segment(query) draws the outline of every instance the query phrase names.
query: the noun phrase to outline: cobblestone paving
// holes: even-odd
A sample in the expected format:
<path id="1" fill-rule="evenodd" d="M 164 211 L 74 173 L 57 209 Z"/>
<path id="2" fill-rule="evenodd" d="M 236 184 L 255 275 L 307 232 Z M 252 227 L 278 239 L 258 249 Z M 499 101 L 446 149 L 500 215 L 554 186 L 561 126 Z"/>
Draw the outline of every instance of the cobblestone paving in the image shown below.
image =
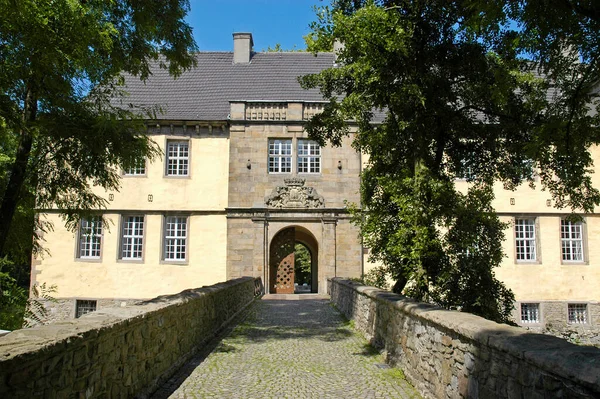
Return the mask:
<path id="1" fill-rule="evenodd" d="M 345 398 L 419 398 L 418 394 L 404 379 L 401 370 L 380 368 L 383 363 L 381 355 L 373 349 L 327 301 L 310 299 L 294 301 L 276 300 L 262 300 L 255 302 L 249 310 L 247 318 L 222 339 L 214 343 L 211 354 L 201 354 L 187 364 L 162 388 L 155 394 L 155 398 Z"/>

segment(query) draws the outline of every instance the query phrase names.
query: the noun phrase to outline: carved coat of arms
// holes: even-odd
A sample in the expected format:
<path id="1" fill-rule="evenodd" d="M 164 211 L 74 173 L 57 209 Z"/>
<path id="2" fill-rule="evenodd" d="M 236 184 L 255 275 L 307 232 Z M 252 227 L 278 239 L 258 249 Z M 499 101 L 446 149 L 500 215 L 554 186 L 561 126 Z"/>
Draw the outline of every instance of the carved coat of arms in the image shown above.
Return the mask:
<path id="1" fill-rule="evenodd" d="M 288 178 L 284 180 L 286 186 L 277 186 L 270 195 L 265 197 L 265 202 L 268 207 L 279 208 L 319 208 L 324 207 L 324 200 L 313 187 L 304 187 L 305 179 L 297 178 Z"/>

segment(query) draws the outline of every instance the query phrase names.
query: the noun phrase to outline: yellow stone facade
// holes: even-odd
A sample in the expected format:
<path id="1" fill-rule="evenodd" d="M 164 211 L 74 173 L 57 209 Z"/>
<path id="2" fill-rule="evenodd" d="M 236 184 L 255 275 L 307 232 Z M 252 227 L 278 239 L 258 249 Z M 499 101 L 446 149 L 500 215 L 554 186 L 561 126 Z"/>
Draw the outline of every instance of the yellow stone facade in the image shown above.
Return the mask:
<path id="1" fill-rule="evenodd" d="M 148 134 L 163 152 L 163 157 L 146 162 L 144 174 L 138 176 L 122 175 L 120 191 L 114 192 L 96 191 L 109 201 L 107 208 L 102 214 L 105 220 L 101 235 L 99 257 L 87 260 L 80 255 L 81 230 L 67 231 L 57 209 L 44 212 L 39 216 L 53 224 L 54 229 L 44 236 L 47 254 L 33 261 L 32 284 L 56 285 L 58 303 L 50 305 L 52 319 L 77 317 L 79 303 L 93 302 L 98 307 L 120 305 L 248 275 L 262 278 L 269 293 L 269 250 L 277 234 L 289 228 L 297 228 L 299 241 L 308 246 L 313 258 L 312 292 L 326 292 L 326 278 L 338 276 L 359 277 L 363 271 L 362 251 L 357 228 L 350 223 L 345 201 L 357 203 L 362 156 L 351 148 L 351 136 L 339 147 L 324 147 L 320 149 L 319 173 L 299 173 L 297 162 L 299 142 L 308 138 L 303 128 L 308 113 L 319 112 L 320 104 L 280 103 L 273 109 L 280 113 L 280 121 L 251 120 L 264 108 L 263 103 L 232 103 L 229 122 L 162 121 L 149 123 Z M 301 180 L 303 187 L 322 199 L 322 204 L 278 207 L 267 205 L 266 201 L 278 188 L 285 187 L 289 178 Z M 165 223 L 168 216 L 185 217 L 187 230 L 185 261 L 165 261 Z M 141 259 L 131 260 L 120 259 L 123 240 L 123 221 L 131 216 L 143 218 L 143 251 Z M 268 173 L 269 142 L 274 139 L 290 140 L 293 148 L 292 169 L 289 173 Z M 187 157 L 189 171 L 186 176 L 167 176 L 168 142 L 185 142 L 190 151 Z"/>
<path id="2" fill-rule="evenodd" d="M 119 192 L 102 193 L 109 202 L 103 215 L 107 222 L 103 226 L 100 259 L 82 259 L 78 257 L 79 232 L 67 230 L 57 211 L 40 214 L 40 217 L 52 223 L 54 229 L 45 235 L 43 244 L 47 253 L 33 260 L 32 283 L 56 285 L 58 304 L 51 306 L 50 318 L 57 319 L 74 316 L 76 300 L 94 300 L 105 306 L 126 303 L 133 300 L 147 299 L 225 280 L 227 225 L 225 211 L 228 193 L 229 140 L 227 132 L 221 128 L 210 129 L 204 127 L 197 129 L 189 129 L 187 135 L 151 134 L 152 138 L 164 153 L 167 140 L 185 141 L 189 143 L 189 177 L 166 177 L 165 172 L 165 157 L 146 162 L 146 173 L 141 176 L 123 176 Z M 163 236 L 165 215 L 180 215 L 187 218 L 188 245 L 185 262 L 170 262 L 163 259 Z M 123 216 L 142 216 L 144 221 L 142 260 L 124 260 L 119 257 Z M 162 129 L 169 130 L 169 124 Z"/>
<path id="3" fill-rule="evenodd" d="M 129 79 L 127 83 L 135 101 L 145 104 L 167 105 L 162 119 L 148 122 L 147 133 L 163 152 L 163 157 L 146 163 L 144 175 L 123 176 L 119 192 L 100 192 L 108 201 L 97 260 L 78 257 L 80 233 L 66 230 L 57 210 L 49 210 L 39 215 L 55 225 L 44 237 L 47 254 L 32 262 L 32 283 L 56 285 L 59 302 L 51 307 L 53 319 L 76 317 L 79 304 L 100 307 L 154 297 L 242 276 L 262 277 L 267 293 L 273 290 L 271 256 L 275 239 L 286 230 L 294 229 L 297 239 L 313 253 L 311 291 L 325 293 L 327 277 L 358 277 L 376 266 L 368 262 L 368 250 L 362 247 L 357 227 L 351 224 L 346 204 L 359 202 L 360 172 L 368 162 L 368 155 L 357 153 L 351 146 L 352 134 L 338 147 L 320 147 L 318 173 L 301 172 L 299 165 L 300 143 L 308 139 L 304 127 L 307 120 L 323 109 L 320 92 L 300 90 L 297 76 L 320 71 L 335 64 L 333 53 L 253 53 L 251 34 L 233 34 L 239 45 L 233 53 L 206 53 L 198 55 L 199 66 L 174 80 L 157 68 L 154 73 L 157 84 Z M 525 185 L 509 192 L 497 184 L 494 205 L 502 221 L 508 222 L 504 247 L 506 257 L 495 273 L 516 294 L 515 321 L 520 322 L 521 303 L 539 305 L 539 317 L 534 326 L 560 325 L 568 328 L 569 304 L 586 304 L 586 326 L 600 325 L 600 221 L 595 214 L 584 215 L 584 262 L 563 262 L 561 252 L 561 219 L 570 211 L 555 209 L 548 193 Z M 536 259 L 532 262 L 519 262 L 515 254 L 515 217 L 535 220 Z M 123 242 L 123 219 L 135 216 L 143 219 L 142 259 L 121 260 Z M 174 217 L 185 226 L 185 255 L 178 261 L 165 260 L 166 220 Z M 185 176 L 167 176 L 167 144 L 171 142 L 186 143 L 188 172 Z M 270 173 L 270 144 L 275 139 L 289 142 L 291 169 L 283 173 Z M 466 190 L 469 184 L 463 180 L 456 180 L 458 190 Z M 596 187 L 600 187 L 600 175 L 592 176 Z M 595 148 L 592 155 L 600 162 L 600 151 Z"/>
<path id="4" fill-rule="evenodd" d="M 103 193 L 109 204 L 104 216 L 109 223 L 103 228 L 100 259 L 88 260 L 77 258 L 78 233 L 66 229 L 56 210 L 39 215 L 54 224 L 54 230 L 46 235 L 45 247 L 50 254 L 34 261 L 32 282 L 57 285 L 57 298 L 70 304 L 78 298 L 118 302 L 150 298 L 245 275 L 256 276 L 268 280 L 268 248 L 275 235 L 287 227 L 296 226 L 310 233 L 319 247 L 314 279 L 315 291 L 323 292 L 327 278 L 334 276 L 358 276 L 376 266 L 368 262 L 367 249 L 363 249 L 344 209 L 345 201 L 358 202 L 359 177 L 369 155 L 356 153 L 351 147 L 351 137 L 339 148 L 322 148 L 321 173 L 315 175 L 289 174 L 268 174 L 268 143 L 271 138 L 307 139 L 303 127 L 303 103 L 287 104 L 287 118 L 280 123 L 249 122 L 245 104 L 233 103 L 230 123 L 226 126 L 162 125 L 148 132 L 164 153 L 169 140 L 189 142 L 189 174 L 184 177 L 166 176 L 166 155 L 146 164 L 146 173 L 142 176 L 123 176 L 121 189 L 117 192 Z M 589 303 L 588 319 L 595 317 L 599 297 L 600 275 L 600 221 L 595 214 L 584 215 L 584 262 L 563 262 L 561 256 L 560 222 L 568 212 L 554 208 L 548 193 L 525 184 L 512 191 L 504 190 L 500 184 L 496 187 L 495 207 L 502 221 L 509 223 L 503 245 L 506 257 L 495 273 L 516 295 L 515 319 L 519 321 L 520 303 L 538 303 L 567 317 L 568 303 Z M 264 201 L 273 190 L 289 176 L 300 177 L 323 196 L 326 205 L 324 211 L 268 210 Z M 164 261 L 164 222 L 167 215 L 179 215 L 187 218 L 187 248 L 184 262 Z M 143 260 L 131 261 L 119 259 L 122 218 L 129 215 L 144 216 Z M 516 260 L 514 219 L 535 218 L 536 261 Z M 458 190 L 467 190 L 467 181 L 456 180 Z M 600 154 L 596 148 L 593 152 L 597 158 Z"/>

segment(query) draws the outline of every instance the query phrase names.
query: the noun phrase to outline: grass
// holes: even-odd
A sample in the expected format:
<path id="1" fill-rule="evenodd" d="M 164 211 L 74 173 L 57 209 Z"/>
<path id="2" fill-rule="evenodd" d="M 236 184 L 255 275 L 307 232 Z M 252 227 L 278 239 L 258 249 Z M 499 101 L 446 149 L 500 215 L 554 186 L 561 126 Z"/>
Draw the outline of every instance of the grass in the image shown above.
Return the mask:
<path id="1" fill-rule="evenodd" d="M 392 379 L 406 380 L 406 377 L 402 369 L 394 367 L 384 370 L 383 374 Z"/>

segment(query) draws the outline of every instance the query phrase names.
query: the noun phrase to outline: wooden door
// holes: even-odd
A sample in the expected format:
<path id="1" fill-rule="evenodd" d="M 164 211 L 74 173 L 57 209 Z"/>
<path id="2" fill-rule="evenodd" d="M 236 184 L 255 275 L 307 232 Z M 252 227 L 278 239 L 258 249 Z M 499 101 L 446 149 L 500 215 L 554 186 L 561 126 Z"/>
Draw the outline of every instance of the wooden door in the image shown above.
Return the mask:
<path id="1" fill-rule="evenodd" d="M 270 292 L 280 294 L 294 294 L 294 257 L 295 235 L 295 229 L 292 227 L 279 232 L 274 238 L 271 244 L 270 251 Z"/>

